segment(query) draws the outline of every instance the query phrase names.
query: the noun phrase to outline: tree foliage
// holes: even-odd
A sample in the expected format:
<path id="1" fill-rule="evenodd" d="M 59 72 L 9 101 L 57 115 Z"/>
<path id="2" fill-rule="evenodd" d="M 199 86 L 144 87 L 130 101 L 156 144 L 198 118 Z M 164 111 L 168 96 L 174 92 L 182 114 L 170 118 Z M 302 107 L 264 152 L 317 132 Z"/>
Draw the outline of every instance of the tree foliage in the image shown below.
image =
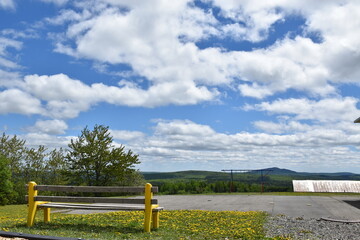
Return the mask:
<path id="1" fill-rule="evenodd" d="M 125 147 L 121 145 L 117 147 L 113 144 L 113 139 L 109 132 L 109 128 L 102 125 L 96 125 L 92 131 L 86 127 L 77 139 L 73 139 L 69 145 L 70 150 L 66 157 L 68 162 L 71 173 L 70 177 L 75 184 L 95 185 L 114 185 L 125 180 L 125 176 L 126 176 L 135 172 L 134 165 L 140 163 L 138 156 L 129 150 L 125 153 Z"/>
<path id="2" fill-rule="evenodd" d="M 196 180 L 186 181 L 173 181 L 169 180 L 164 182 L 158 181 L 160 182 L 153 181 L 152 184 L 159 186 L 159 192 L 166 194 L 189 194 L 215 193 L 238 192 L 261 192 L 261 184 L 252 183 L 252 184 L 248 183 L 234 182 L 231 189 L 231 185 L 229 181 L 221 181 L 209 182 L 201 180 L 197 181 Z"/>
<path id="3" fill-rule="evenodd" d="M 48 155 L 48 160 L 45 166 L 45 172 L 47 172 L 47 181 L 54 185 L 62 185 L 66 184 L 67 167 L 66 158 L 65 160 L 66 151 L 62 148 L 58 149 L 53 149 Z"/>
<path id="4" fill-rule="evenodd" d="M 47 149 L 43 146 L 39 146 L 38 148 L 34 148 L 26 149 L 26 154 L 24 158 L 24 159 L 23 178 L 24 176 L 26 182 L 31 181 L 40 182 L 45 183 L 43 182 L 47 179 L 44 173 L 46 163 L 47 153 Z"/>
<path id="5" fill-rule="evenodd" d="M 0 154 L 0 201 L 0 205 L 6 205 L 6 204 L 15 202 L 15 198 L 16 194 L 13 189 L 13 185 L 11 179 L 11 170 L 9 166 L 10 161 L 7 158 Z"/>
<path id="6" fill-rule="evenodd" d="M 2 154 L 5 158 L 9 160 L 10 167 L 13 174 L 17 174 L 21 172 L 23 165 L 23 164 L 22 160 L 25 154 L 26 149 L 25 146 L 25 140 L 23 140 L 19 139 L 16 135 L 10 138 L 9 136 L 4 133 L 3 133 L 0 139 L 0 154 Z"/>

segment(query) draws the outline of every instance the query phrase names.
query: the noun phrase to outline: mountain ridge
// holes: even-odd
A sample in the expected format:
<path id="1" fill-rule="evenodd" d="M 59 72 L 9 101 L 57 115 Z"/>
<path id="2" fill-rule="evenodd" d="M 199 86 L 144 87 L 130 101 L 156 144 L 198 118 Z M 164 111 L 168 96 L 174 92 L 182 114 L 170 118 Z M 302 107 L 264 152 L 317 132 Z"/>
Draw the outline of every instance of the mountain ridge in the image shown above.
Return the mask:
<path id="1" fill-rule="evenodd" d="M 305 175 L 309 176 L 313 175 L 332 176 L 349 176 L 360 175 L 355 173 L 349 172 L 333 172 L 335 173 L 327 172 L 299 172 L 283 168 L 273 167 L 269 168 L 259 169 L 253 169 L 255 170 L 250 169 L 246 170 L 246 168 L 243 173 L 252 173 L 261 172 L 276 175 L 300 175 L 304 176 Z M 220 171 L 198 170 L 182 170 L 182 171 L 160 172 L 153 171 L 149 172 L 143 171 L 145 172 L 140 172 L 144 175 L 159 174 L 169 175 L 186 174 L 198 175 L 207 173 L 208 174 L 215 174 L 224 173 L 228 174 L 229 172 Z M 233 169 L 235 174 L 236 173 L 240 173 L 236 171 L 238 169 Z"/>

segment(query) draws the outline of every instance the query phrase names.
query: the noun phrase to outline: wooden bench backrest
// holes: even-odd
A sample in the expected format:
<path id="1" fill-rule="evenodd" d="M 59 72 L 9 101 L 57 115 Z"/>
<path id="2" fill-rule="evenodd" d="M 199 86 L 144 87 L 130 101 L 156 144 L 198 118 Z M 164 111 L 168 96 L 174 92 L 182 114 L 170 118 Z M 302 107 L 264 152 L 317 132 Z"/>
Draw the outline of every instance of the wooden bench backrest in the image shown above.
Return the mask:
<path id="1" fill-rule="evenodd" d="M 101 193 L 121 193 L 119 192 L 126 193 L 144 193 L 145 191 L 145 187 L 141 186 L 129 187 L 123 186 L 119 187 L 105 186 L 75 186 L 55 185 L 35 185 L 34 190 L 44 191 L 63 192 L 80 192 Z M 154 185 L 151 189 L 152 193 L 157 193 L 158 191 L 158 187 Z"/>

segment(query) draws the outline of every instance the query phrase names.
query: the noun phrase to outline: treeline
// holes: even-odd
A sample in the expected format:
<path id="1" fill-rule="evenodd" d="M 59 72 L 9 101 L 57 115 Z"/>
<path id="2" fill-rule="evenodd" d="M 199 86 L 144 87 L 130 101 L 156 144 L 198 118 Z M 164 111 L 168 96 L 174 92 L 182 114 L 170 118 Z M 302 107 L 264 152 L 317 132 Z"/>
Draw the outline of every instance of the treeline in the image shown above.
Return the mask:
<path id="1" fill-rule="evenodd" d="M 25 145 L 26 141 L 20 139 L 16 136 L 10 137 L 3 133 L 0 140 L 0 173 L 2 180 L 0 184 L 0 204 L 2 205 L 16 203 L 23 203 L 26 190 L 24 185 L 29 181 L 35 181 L 47 184 L 63 184 L 65 181 L 65 164 L 64 160 L 65 156 L 65 151 L 62 149 L 55 149 L 49 152 L 48 149 L 43 146 L 39 146 L 35 148 L 30 148 Z"/>
<path id="2" fill-rule="evenodd" d="M 98 186 L 102 185 L 106 186 L 117 185 L 136 185 L 143 184 L 144 180 L 142 176 L 138 171 L 134 169 L 134 165 L 140 163 L 138 156 L 130 150 L 125 152 L 124 146 L 116 147 L 112 144 L 113 140 L 109 132 L 109 128 L 101 125 L 96 125 L 92 131 L 86 127 L 78 138 L 72 139 L 66 150 L 62 148 L 50 150 L 41 145 L 37 147 L 27 147 L 25 140 L 19 139 L 16 135 L 11 137 L 3 133 L 0 139 L 0 205 L 19 203 L 25 203 L 26 190 L 25 185 L 30 181 L 34 181 L 43 185 L 83 185 Z"/>
<path id="3" fill-rule="evenodd" d="M 190 180 L 192 181 L 168 181 L 164 182 L 158 181 L 152 181 L 152 184 L 159 186 L 159 192 L 163 194 L 192 194 L 215 193 L 240 192 L 277 192 L 292 191 L 291 186 L 285 186 L 263 185 L 259 183 L 249 183 L 233 182 L 232 184 L 228 181 L 219 181 L 213 182 Z"/>

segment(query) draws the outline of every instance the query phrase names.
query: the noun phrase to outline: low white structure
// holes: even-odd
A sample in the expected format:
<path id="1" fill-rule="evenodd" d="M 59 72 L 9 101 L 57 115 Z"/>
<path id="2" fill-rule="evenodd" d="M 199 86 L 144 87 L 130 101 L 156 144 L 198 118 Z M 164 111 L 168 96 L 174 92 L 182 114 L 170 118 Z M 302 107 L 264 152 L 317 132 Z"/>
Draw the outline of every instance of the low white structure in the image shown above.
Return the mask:
<path id="1" fill-rule="evenodd" d="M 352 181 L 332 180 L 293 180 L 293 186 L 294 192 L 339 192 L 356 193 L 360 193 L 360 181 Z"/>

